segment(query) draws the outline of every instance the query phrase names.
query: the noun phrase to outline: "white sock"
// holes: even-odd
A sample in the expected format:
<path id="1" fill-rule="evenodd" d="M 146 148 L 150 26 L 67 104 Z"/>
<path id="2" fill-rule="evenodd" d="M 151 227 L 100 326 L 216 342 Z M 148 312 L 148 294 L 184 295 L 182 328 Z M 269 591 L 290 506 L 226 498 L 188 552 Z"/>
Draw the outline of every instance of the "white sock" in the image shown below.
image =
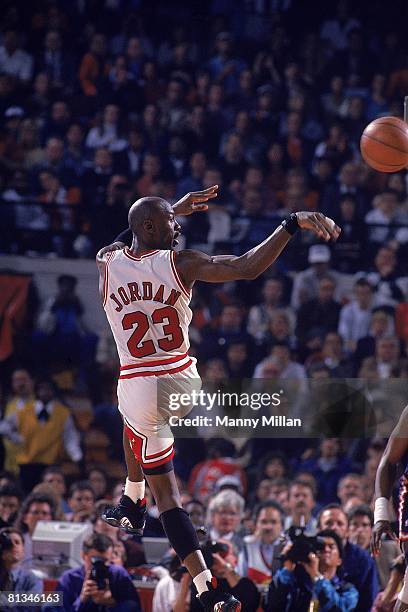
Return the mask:
<path id="1" fill-rule="evenodd" d="M 135 502 L 139 499 L 143 499 L 145 495 L 145 480 L 138 482 L 133 482 L 126 478 L 124 493 L 126 495 Z"/>
<path id="2" fill-rule="evenodd" d="M 211 571 L 207 569 L 198 574 L 193 580 L 198 592 L 198 595 L 200 595 L 204 592 L 209 590 L 207 584 L 205 583 L 210 582 L 211 582 L 212 576 L 212 575 Z"/>

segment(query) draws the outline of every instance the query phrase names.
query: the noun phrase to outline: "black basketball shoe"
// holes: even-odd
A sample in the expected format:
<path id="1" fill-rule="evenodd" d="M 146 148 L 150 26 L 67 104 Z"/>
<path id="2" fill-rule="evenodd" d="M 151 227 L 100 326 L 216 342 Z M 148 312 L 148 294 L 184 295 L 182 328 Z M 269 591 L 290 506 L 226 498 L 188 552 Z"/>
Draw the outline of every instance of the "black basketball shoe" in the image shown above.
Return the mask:
<path id="1" fill-rule="evenodd" d="M 222 591 L 218 586 L 216 577 L 212 577 L 211 582 L 206 582 L 209 590 L 204 592 L 200 595 L 199 600 L 203 606 L 205 612 L 241 612 L 241 603 L 233 596 Z"/>
<path id="2" fill-rule="evenodd" d="M 146 507 L 146 502 L 145 498 L 134 503 L 127 495 L 123 494 L 117 506 L 107 507 L 102 514 L 101 517 L 104 521 L 111 525 L 119 528 L 128 533 L 139 535 L 143 534 L 147 512 Z"/>

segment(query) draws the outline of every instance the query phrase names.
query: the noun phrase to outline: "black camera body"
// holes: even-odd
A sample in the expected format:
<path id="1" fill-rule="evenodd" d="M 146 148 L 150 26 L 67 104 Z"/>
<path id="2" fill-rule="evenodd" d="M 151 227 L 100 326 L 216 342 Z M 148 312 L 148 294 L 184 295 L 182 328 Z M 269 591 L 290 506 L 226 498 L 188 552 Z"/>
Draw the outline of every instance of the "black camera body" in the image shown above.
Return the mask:
<path id="1" fill-rule="evenodd" d="M 218 542 L 213 540 L 207 540 L 201 548 L 203 555 L 205 561 L 209 569 L 212 567 L 214 559 L 213 558 L 213 553 L 218 553 L 224 555 L 229 552 L 229 548 L 228 544 L 222 542 Z"/>
<path id="2" fill-rule="evenodd" d="M 92 565 L 90 575 L 90 579 L 96 582 L 98 590 L 105 590 L 106 586 L 106 582 L 109 578 L 109 570 L 106 564 L 105 565 L 105 560 L 99 557 L 92 557 L 91 560 Z"/>
<path id="3" fill-rule="evenodd" d="M 291 526 L 288 531 L 289 538 L 292 543 L 292 547 L 284 556 L 284 560 L 288 560 L 297 563 L 301 562 L 306 563 L 310 561 L 309 556 L 310 553 L 315 553 L 324 550 L 325 542 L 324 538 L 317 536 L 307 536 L 305 533 L 305 527 Z"/>

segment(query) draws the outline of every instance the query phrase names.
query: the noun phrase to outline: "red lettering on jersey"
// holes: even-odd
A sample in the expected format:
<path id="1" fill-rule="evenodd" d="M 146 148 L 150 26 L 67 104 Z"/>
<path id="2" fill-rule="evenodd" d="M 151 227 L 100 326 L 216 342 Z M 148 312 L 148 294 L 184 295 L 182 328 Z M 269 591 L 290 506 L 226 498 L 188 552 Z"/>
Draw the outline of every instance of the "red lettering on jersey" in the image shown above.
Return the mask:
<path id="1" fill-rule="evenodd" d="M 131 303 L 132 302 L 141 300 L 141 296 L 140 295 L 138 286 L 136 282 L 132 282 L 127 284 L 130 294 Z"/>
<path id="2" fill-rule="evenodd" d="M 149 281 L 145 281 L 141 284 L 143 284 L 143 298 L 141 299 L 148 300 L 152 300 L 152 294 L 153 296 L 152 289 L 152 283 Z"/>
<path id="3" fill-rule="evenodd" d="M 172 306 L 174 306 L 181 294 L 181 292 L 174 289 L 172 289 L 170 294 L 166 301 L 165 300 L 165 304 Z"/>
<path id="4" fill-rule="evenodd" d="M 153 301 L 162 302 L 163 304 L 164 298 L 164 286 L 165 285 L 161 284 L 155 295 L 153 299 Z"/>
<path id="5" fill-rule="evenodd" d="M 114 293 L 113 292 L 110 296 L 110 297 L 117 305 L 118 306 L 114 309 L 118 312 L 120 312 L 123 308 L 122 304 L 119 302 Z"/>
<path id="6" fill-rule="evenodd" d="M 122 286 L 118 288 L 118 293 L 124 304 L 127 305 L 130 303 L 130 300 L 124 288 Z"/>

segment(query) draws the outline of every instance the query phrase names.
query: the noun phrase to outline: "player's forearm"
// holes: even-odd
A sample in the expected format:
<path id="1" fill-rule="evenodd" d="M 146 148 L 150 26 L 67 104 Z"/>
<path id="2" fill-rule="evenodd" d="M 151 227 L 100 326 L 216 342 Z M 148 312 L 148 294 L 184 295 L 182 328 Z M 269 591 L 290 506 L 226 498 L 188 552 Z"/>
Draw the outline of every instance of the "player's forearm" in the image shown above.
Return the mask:
<path id="1" fill-rule="evenodd" d="M 290 240 L 291 236 L 281 225 L 267 239 L 241 256 L 236 258 L 235 265 L 242 271 L 245 278 L 251 280 L 256 278 L 264 272 L 269 267 L 274 263 Z"/>
<path id="2" fill-rule="evenodd" d="M 390 463 L 386 456 L 381 459 L 381 460 L 377 470 L 375 486 L 375 496 L 377 499 L 383 497 L 389 499 L 391 496 L 394 483 L 396 479 L 397 465 Z"/>

